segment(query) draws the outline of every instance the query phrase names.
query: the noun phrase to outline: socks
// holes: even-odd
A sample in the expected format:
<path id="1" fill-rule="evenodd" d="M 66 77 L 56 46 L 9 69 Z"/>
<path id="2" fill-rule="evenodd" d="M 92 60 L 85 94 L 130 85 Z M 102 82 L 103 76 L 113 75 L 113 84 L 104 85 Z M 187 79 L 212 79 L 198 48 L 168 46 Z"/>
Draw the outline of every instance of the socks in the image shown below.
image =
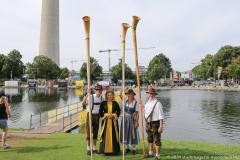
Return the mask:
<path id="1" fill-rule="evenodd" d="M 148 154 L 150 155 L 153 155 L 153 152 L 151 151 L 150 150 Z"/>
<path id="2" fill-rule="evenodd" d="M 87 150 L 90 150 L 90 146 L 87 146 Z M 96 150 L 96 146 L 93 146 L 93 150 Z"/>
<path id="3" fill-rule="evenodd" d="M 159 160 L 160 158 L 160 154 L 156 154 L 156 156 Z"/>
<path id="4" fill-rule="evenodd" d="M 90 150 L 90 146 L 87 146 L 87 150 Z"/>
<path id="5" fill-rule="evenodd" d="M 132 145 L 132 150 L 136 151 L 134 150 L 136 150 L 135 145 Z"/>

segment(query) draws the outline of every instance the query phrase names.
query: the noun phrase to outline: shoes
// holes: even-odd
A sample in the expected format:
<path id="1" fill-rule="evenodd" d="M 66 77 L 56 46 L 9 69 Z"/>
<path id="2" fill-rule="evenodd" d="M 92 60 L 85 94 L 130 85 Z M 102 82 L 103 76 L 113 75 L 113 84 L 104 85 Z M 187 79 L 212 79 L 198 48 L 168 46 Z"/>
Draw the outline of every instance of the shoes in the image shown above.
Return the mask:
<path id="1" fill-rule="evenodd" d="M 100 153 L 96 150 L 93 150 L 92 153 L 94 154 L 98 154 Z M 87 155 L 91 155 L 91 150 L 87 150 Z"/>
<path id="2" fill-rule="evenodd" d="M 130 151 L 130 149 L 126 149 L 125 152 L 125 153 L 129 153 Z"/>
<path id="3" fill-rule="evenodd" d="M 97 150 L 93 150 L 94 155 L 95 154 L 99 154 L 99 153 Z"/>
<path id="4" fill-rule="evenodd" d="M 87 150 L 87 155 L 91 155 L 91 151 L 89 150 Z"/>
<path id="5" fill-rule="evenodd" d="M 143 156 L 145 157 L 143 158 L 151 158 L 155 156 L 152 154 L 153 155 L 147 154 Z"/>
<path id="6" fill-rule="evenodd" d="M 6 143 L 1 146 L 4 150 L 5 149 L 12 147 L 8 144 Z"/>
<path id="7" fill-rule="evenodd" d="M 155 160 L 160 160 L 160 157 L 159 159 L 156 155 Z"/>
<path id="8" fill-rule="evenodd" d="M 135 155 L 136 154 L 136 150 L 132 150 L 132 154 Z"/>

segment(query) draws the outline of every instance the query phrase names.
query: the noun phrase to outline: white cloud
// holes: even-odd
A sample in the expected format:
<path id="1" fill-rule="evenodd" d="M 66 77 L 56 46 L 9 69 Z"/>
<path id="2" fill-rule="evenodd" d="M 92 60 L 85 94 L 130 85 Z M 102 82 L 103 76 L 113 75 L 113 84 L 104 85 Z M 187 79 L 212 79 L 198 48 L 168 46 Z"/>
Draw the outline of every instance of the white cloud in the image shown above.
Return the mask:
<path id="1" fill-rule="evenodd" d="M 204 0 L 200 1 L 196 0 L 174 0 L 170 1 L 158 0 L 132 0 L 112 1 L 108 0 L 94 1 L 71 0 L 69 1 L 60 0 L 60 20 L 61 66 L 66 66 L 71 68 L 70 60 L 76 60 L 85 59 L 85 48 L 83 26 L 81 18 L 86 15 L 91 16 L 91 49 L 92 53 L 99 61 L 102 66 L 106 69 L 108 68 L 108 59 L 107 54 L 99 54 L 98 50 L 103 49 L 120 48 L 121 22 L 127 22 L 131 23 L 131 15 L 139 15 L 142 19 L 139 23 L 137 31 L 138 41 L 138 47 L 144 47 L 155 46 L 157 49 L 149 50 L 139 50 L 139 63 L 146 66 L 153 57 L 158 53 L 163 52 L 171 59 L 173 67 L 178 70 L 188 70 L 192 62 L 197 62 L 205 55 L 209 53 L 215 53 L 222 45 L 229 44 L 236 45 L 240 44 L 240 22 L 238 22 L 240 13 L 239 8 L 240 2 L 236 0 L 225 1 L 209 0 Z M 6 53 L 15 48 L 20 50 L 23 55 L 24 62 L 32 61 L 33 57 L 37 55 L 38 50 L 40 27 L 41 5 L 41 0 L 14 0 L 8 1 L 0 0 L 0 51 Z M 127 52 L 128 57 L 126 62 L 132 67 L 134 67 L 133 52 Z M 132 48 L 131 30 L 128 31 L 127 38 L 127 47 Z M 116 64 L 121 52 L 117 52 L 112 55 L 112 64 Z"/>

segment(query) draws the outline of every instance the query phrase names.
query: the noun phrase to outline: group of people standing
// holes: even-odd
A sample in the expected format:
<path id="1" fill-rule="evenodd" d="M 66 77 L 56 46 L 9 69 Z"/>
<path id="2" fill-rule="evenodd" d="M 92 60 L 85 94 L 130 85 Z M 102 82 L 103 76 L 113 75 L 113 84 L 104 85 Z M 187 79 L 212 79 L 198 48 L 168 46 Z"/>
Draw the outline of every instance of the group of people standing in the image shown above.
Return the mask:
<path id="1" fill-rule="evenodd" d="M 94 88 L 96 92 L 89 97 L 87 95 L 82 102 L 87 105 L 90 97 L 91 104 L 88 105 L 88 110 L 91 109 L 92 113 L 92 126 L 93 146 L 92 150 L 94 154 L 95 153 L 110 155 L 116 155 L 120 153 L 120 142 L 125 144 L 126 148 L 125 153 L 129 153 L 136 154 L 136 146 L 139 142 L 138 125 L 139 127 L 139 114 L 138 110 L 139 106 L 144 108 L 144 118 L 146 123 L 146 129 L 148 144 L 148 150 L 147 157 L 155 157 L 155 160 L 160 160 L 161 139 L 161 135 L 163 131 L 163 118 L 164 120 L 162 105 L 156 98 L 157 93 L 155 89 L 151 88 L 146 92 L 148 95 L 148 100 L 144 107 L 142 102 L 137 102 L 134 95 L 136 95 L 132 89 L 128 89 L 128 91 L 124 94 L 128 97 L 123 106 L 125 119 L 121 123 L 120 133 L 119 130 L 118 119 L 121 114 L 121 109 L 119 105 L 115 100 L 115 96 L 113 90 L 107 90 L 103 99 L 102 94 L 103 88 L 99 84 Z M 87 154 L 90 155 L 91 153 L 90 141 L 89 116 L 89 112 L 88 112 L 87 119 L 86 130 L 87 150 Z M 99 134 L 100 140 L 100 146 L 98 151 L 96 148 L 96 143 Z M 156 155 L 153 154 L 153 144 L 155 144 L 155 149 Z M 123 128 L 123 122 L 124 124 L 124 140 L 122 134 Z M 101 123 L 101 127 L 99 131 L 99 129 Z M 120 92 L 120 97 L 122 95 Z"/>

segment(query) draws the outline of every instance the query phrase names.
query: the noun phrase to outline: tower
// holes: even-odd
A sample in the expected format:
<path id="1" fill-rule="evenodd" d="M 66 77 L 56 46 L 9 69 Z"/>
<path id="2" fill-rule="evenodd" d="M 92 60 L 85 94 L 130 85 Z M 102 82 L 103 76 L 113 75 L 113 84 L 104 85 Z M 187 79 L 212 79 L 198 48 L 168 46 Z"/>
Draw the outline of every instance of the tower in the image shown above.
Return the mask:
<path id="1" fill-rule="evenodd" d="M 50 58 L 58 65 L 59 65 L 59 0 L 42 0 L 42 8 L 41 23 L 40 38 L 39 51 L 39 55 L 44 55 Z"/>

